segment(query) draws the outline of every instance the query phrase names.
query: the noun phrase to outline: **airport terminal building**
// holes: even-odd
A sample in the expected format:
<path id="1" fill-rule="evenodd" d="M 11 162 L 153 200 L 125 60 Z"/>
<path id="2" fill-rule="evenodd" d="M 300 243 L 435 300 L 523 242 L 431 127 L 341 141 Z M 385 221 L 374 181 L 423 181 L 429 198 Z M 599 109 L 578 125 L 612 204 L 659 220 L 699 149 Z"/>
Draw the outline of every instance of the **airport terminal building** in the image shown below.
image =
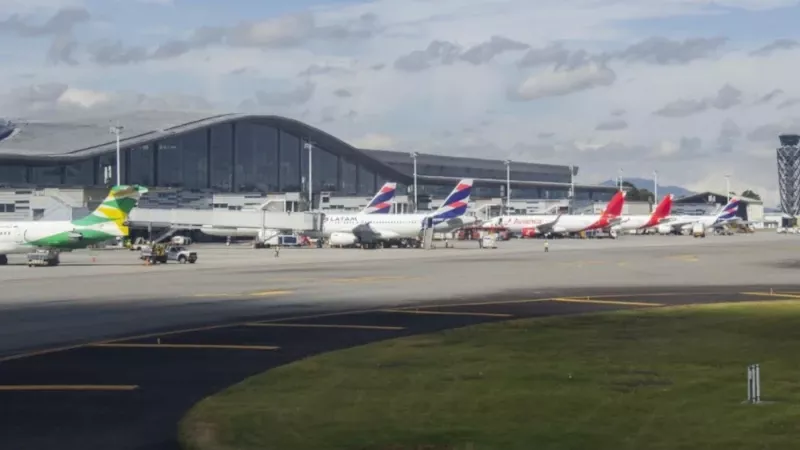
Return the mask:
<path id="1" fill-rule="evenodd" d="M 308 197 L 309 152 L 306 143 L 311 142 L 311 176 L 314 208 L 349 208 L 346 201 L 336 203 L 338 199 L 368 199 L 386 181 L 398 182 L 398 203 L 413 200 L 413 159 L 410 151 L 389 151 L 357 148 L 319 129 L 296 120 L 277 116 L 233 114 L 212 115 L 184 112 L 147 111 L 100 119 L 59 122 L 0 123 L 0 192 L 0 214 L 17 211 L 19 204 L 11 205 L 11 193 L 40 190 L 71 192 L 77 189 L 103 190 L 116 182 L 116 138 L 110 129 L 117 124 L 122 127 L 120 138 L 122 183 L 147 185 L 152 191 L 146 200 L 148 207 L 177 208 L 242 208 L 234 199 L 260 198 L 285 195 L 305 202 Z M 447 194 L 460 178 L 472 178 L 476 181 L 473 198 L 503 200 L 508 168 L 503 160 L 417 154 L 416 158 L 419 207 L 425 209 L 424 203 Z M 510 162 L 511 191 L 513 199 L 564 199 L 569 196 L 570 166 Z M 575 200 L 606 201 L 614 191 L 613 186 L 575 185 Z"/>

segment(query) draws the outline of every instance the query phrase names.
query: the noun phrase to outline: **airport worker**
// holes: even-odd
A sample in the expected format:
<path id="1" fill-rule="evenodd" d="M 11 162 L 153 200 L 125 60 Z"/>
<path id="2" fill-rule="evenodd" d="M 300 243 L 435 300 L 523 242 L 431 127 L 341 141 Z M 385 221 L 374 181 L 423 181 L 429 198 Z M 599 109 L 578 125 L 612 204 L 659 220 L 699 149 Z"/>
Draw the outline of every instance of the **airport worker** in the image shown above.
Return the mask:
<path id="1" fill-rule="evenodd" d="M 275 245 L 274 257 L 279 257 L 280 250 L 280 246 Z"/>
<path id="2" fill-rule="evenodd" d="M 544 250 L 545 252 L 549 252 L 549 243 L 547 239 L 545 239 L 544 244 Z"/>

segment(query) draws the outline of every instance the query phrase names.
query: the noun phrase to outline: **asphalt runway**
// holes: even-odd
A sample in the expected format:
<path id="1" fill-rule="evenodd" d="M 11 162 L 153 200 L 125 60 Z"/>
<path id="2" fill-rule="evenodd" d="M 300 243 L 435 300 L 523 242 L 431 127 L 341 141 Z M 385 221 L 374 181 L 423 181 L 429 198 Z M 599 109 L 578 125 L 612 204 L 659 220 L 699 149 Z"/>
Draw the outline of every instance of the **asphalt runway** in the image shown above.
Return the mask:
<path id="1" fill-rule="evenodd" d="M 55 268 L 31 268 L 15 265 L 0 268 L 0 408 L 0 448 L 29 449 L 175 449 L 174 432 L 180 416 L 197 401 L 248 376 L 308 355 L 383 339 L 496 320 L 588 312 L 607 309 L 650 307 L 671 304 L 800 298 L 796 273 L 800 242 L 792 236 L 764 232 L 753 235 L 713 236 L 703 239 L 674 236 L 627 236 L 617 240 L 550 240 L 550 252 L 544 254 L 541 240 L 502 241 L 497 249 L 478 250 L 476 242 L 456 242 L 457 249 L 416 250 L 402 249 L 377 250 L 285 249 L 276 259 L 271 251 L 239 247 L 195 246 L 201 257 L 196 265 L 142 266 L 133 251 L 76 252 L 62 257 L 63 265 Z"/>

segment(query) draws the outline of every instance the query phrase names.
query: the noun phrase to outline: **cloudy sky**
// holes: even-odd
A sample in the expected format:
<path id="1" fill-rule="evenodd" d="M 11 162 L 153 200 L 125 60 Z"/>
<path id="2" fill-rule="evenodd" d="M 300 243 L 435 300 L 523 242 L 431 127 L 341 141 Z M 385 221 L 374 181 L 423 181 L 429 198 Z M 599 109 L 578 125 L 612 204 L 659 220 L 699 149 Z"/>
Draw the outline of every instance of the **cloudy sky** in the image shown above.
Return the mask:
<path id="1" fill-rule="evenodd" d="M 795 71 L 800 69 L 800 7 L 797 0 L 266 0 L 0 0 L 0 116 L 16 119 L 65 118 L 134 109 L 178 109 L 279 114 L 301 119 L 358 146 L 580 165 L 580 182 L 597 182 L 617 176 L 648 177 L 658 169 L 660 182 L 696 189 L 724 190 L 724 174 L 730 174 L 734 191 L 750 188 L 762 194 L 770 205 L 777 202 L 775 149 L 779 132 L 800 131 L 800 90 Z"/>

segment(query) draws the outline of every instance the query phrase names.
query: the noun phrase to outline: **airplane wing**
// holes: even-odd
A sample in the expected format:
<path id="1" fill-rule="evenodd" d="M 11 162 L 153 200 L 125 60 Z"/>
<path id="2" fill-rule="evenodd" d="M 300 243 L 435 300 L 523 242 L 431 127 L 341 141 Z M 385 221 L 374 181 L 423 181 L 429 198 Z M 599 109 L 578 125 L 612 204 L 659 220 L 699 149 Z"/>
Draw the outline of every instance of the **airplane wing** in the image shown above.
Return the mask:
<path id="1" fill-rule="evenodd" d="M 537 234 L 546 234 L 551 232 L 561 218 L 561 214 L 559 214 L 553 221 L 545 223 L 540 224 L 536 226 L 536 230 Z"/>

